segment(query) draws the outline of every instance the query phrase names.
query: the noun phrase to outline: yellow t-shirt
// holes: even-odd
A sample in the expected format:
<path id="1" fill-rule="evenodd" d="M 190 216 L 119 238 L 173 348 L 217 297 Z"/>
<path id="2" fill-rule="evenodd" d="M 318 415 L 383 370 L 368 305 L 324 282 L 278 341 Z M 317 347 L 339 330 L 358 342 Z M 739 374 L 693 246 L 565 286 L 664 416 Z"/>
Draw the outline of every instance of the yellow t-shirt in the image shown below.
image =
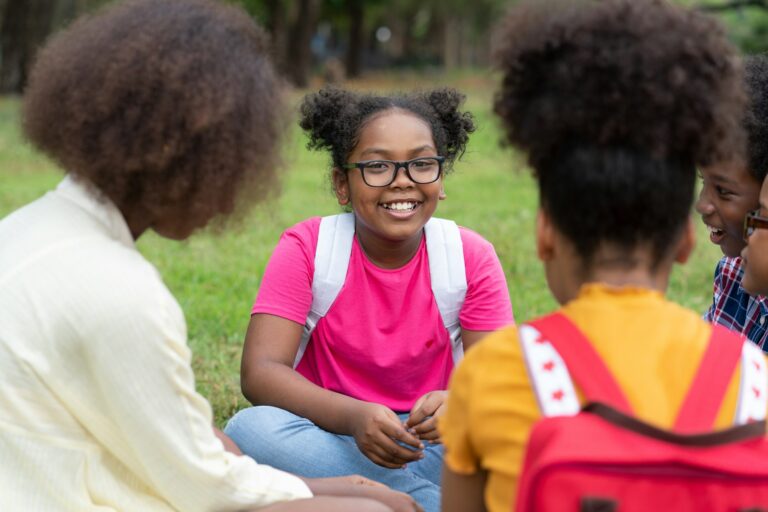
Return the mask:
<path id="1" fill-rule="evenodd" d="M 641 288 L 614 288 L 590 283 L 582 288 L 578 297 L 560 310 L 583 331 L 616 379 L 638 418 L 663 428 L 671 428 L 705 350 L 712 328 L 695 313 L 665 299 L 661 293 Z M 516 328 L 510 327 L 490 335 L 471 349 L 452 376 L 446 413 L 441 417 L 439 425 L 446 451 L 445 463 L 455 473 L 472 474 L 480 470 L 487 471 L 485 502 L 489 512 L 509 512 L 515 498 L 527 440 L 532 426 L 541 416 L 530 384 Z M 740 369 L 736 369 L 716 422 L 715 428 L 725 428 L 732 425 L 736 407 Z"/>

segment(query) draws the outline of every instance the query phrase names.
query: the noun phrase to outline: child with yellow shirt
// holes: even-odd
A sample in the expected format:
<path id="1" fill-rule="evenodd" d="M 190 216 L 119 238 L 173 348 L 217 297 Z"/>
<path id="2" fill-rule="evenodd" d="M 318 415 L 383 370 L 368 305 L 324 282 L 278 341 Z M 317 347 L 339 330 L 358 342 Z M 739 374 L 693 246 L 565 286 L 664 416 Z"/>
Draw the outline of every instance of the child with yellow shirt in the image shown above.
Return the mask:
<path id="1" fill-rule="evenodd" d="M 706 347 L 713 328 L 695 313 L 664 298 L 673 263 L 685 263 L 695 243 L 691 214 L 697 167 L 739 156 L 744 144 L 740 123 L 744 100 L 739 62 L 720 25 L 705 15 L 655 0 L 609 0 L 602 2 L 528 2 L 516 7 L 501 27 L 503 46 L 498 53 L 504 78 L 494 106 L 511 143 L 526 152 L 541 194 L 536 227 L 537 253 L 544 266 L 549 288 L 562 307 L 559 311 L 582 331 L 619 385 L 638 419 L 662 428 L 671 428 Z M 442 511 L 510 511 L 514 505 L 529 432 L 541 415 L 528 375 L 516 326 L 490 335 L 470 350 L 452 377 L 446 413 L 439 420 L 445 450 Z M 736 408 L 739 367 L 730 382 L 714 426 L 719 429 L 731 425 Z"/>

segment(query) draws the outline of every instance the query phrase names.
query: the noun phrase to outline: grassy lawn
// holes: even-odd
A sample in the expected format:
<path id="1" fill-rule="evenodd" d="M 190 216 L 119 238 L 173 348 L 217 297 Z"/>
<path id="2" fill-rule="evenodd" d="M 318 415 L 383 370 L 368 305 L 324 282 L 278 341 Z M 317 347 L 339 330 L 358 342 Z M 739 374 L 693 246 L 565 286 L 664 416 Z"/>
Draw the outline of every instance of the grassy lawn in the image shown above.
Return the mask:
<path id="1" fill-rule="evenodd" d="M 304 136 L 295 128 L 285 145 L 286 164 L 282 172 L 282 191 L 266 203 L 258 206 L 243 220 L 222 234 L 202 232 L 183 243 L 170 242 L 150 233 L 141 238 L 138 245 L 142 253 L 158 267 L 186 314 L 198 388 L 212 403 L 217 421 L 220 425 L 239 408 L 247 405 L 239 391 L 239 365 L 242 339 L 264 267 L 281 231 L 309 216 L 331 214 L 339 211 L 330 192 L 326 155 L 306 151 Z M 441 203 L 437 213 L 477 231 L 493 243 L 505 270 L 517 320 L 523 320 L 553 309 L 556 305 L 547 290 L 542 271 L 534 253 L 533 228 L 537 200 L 534 184 L 525 169 L 523 159 L 510 150 L 500 146 L 500 131 L 490 111 L 493 82 L 489 76 L 481 72 L 432 77 L 389 76 L 385 79 L 372 79 L 352 85 L 363 88 L 404 89 L 450 83 L 462 89 L 468 96 L 467 106 L 476 116 L 478 129 L 471 139 L 467 152 L 446 180 L 447 200 Z M 23 142 L 18 129 L 19 101 L 14 98 L 0 98 L 0 218 L 55 186 L 62 172 Z M 711 299 L 711 276 L 720 251 L 708 242 L 703 228 L 698 221 L 700 242 L 691 261 L 675 270 L 669 292 L 673 299 L 696 310 L 704 310 Z M 302 94 L 296 93 L 291 96 L 297 101 Z"/>

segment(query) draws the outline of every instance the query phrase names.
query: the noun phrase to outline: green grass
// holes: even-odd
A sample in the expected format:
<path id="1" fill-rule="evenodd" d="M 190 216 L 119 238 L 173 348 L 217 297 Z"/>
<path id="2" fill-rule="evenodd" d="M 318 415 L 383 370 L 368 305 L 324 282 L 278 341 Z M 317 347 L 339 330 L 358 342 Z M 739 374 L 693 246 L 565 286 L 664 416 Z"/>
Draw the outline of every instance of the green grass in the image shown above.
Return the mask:
<path id="1" fill-rule="evenodd" d="M 239 390 L 239 364 L 242 339 L 264 267 L 281 232 L 286 228 L 310 216 L 337 213 L 339 209 L 331 195 L 327 177 L 327 156 L 304 150 L 304 136 L 296 128 L 285 143 L 286 165 L 282 172 L 282 194 L 255 208 L 245 219 L 222 234 L 203 232 L 182 243 L 165 240 L 151 233 L 141 238 L 138 245 L 142 253 L 157 266 L 186 314 L 198 390 L 212 402 L 217 424 L 221 425 L 237 409 L 247 405 Z M 437 215 L 452 219 L 479 232 L 493 243 L 505 270 L 517 320 L 523 320 L 553 309 L 556 305 L 548 292 L 541 267 L 535 257 L 533 233 L 537 199 L 534 184 L 524 167 L 522 158 L 499 144 L 500 130 L 490 111 L 493 81 L 486 72 L 429 77 L 404 75 L 360 82 L 352 86 L 403 89 L 449 83 L 462 89 L 468 96 L 467 107 L 476 115 L 478 127 L 463 158 L 445 182 L 448 199 L 440 204 Z M 0 98 L 0 218 L 55 186 L 62 172 L 23 142 L 18 129 L 19 101 L 14 98 Z M 674 271 L 669 291 L 670 298 L 696 310 L 703 310 L 711 300 L 712 273 L 720 251 L 707 242 L 703 227 L 698 222 L 701 241 L 690 262 Z"/>

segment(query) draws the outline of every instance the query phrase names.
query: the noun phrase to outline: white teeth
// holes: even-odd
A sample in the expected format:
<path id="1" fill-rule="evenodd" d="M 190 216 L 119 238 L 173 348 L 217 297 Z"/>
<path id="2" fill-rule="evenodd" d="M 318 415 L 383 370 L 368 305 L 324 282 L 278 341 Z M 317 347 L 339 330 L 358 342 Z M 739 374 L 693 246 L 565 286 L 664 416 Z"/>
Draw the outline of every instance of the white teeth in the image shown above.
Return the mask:
<path id="1" fill-rule="evenodd" d="M 723 231 L 720 229 L 718 229 L 708 225 L 707 228 L 710 234 L 721 234 Z"/>
<path id="2" fill-rule="evenodd" d="M 396 210 L 400 211 L 411 210 L 416 207 L 416 203 L 412 202 L 396 202 L 398 203 L 383 204 L 384 208 L 392 210 Z"/>

